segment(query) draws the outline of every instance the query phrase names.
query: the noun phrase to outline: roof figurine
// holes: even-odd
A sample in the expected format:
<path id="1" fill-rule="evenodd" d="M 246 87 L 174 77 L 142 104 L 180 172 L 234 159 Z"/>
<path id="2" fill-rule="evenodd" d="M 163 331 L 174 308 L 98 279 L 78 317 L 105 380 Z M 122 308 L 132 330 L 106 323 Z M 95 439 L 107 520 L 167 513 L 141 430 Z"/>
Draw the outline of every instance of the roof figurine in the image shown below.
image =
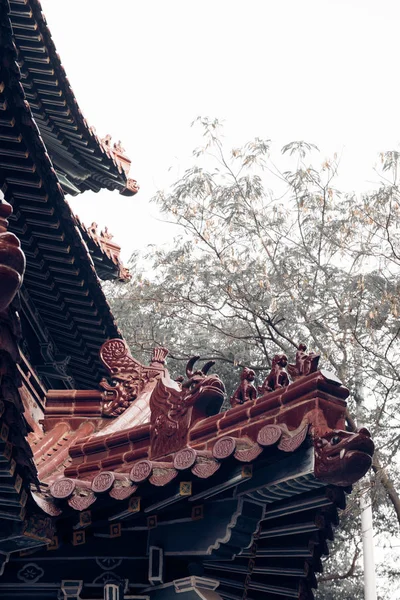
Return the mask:
<path id="1" fill-rule="evenodd" d="M 260 394 L 273 391 L 280 388 L 285 387 L 289 385 L 289 379 L 287 373 L 285 369 L 287 365 L 288 361 L 286 354 L 276 354 L 272 360 L 271 371 L 258 390 Z"/>
<path id="2" fill-rule="evenodd" d="M 231 406 L 234 407 L 243 403 L 249 400 L 255 400 L 257 396 L 257 391 L 253 383 L 255 379 L 255 372 L 247 367 L 245 367 L 242 372 L 240 378 L 240 383 L 238 387 L 230 399 Z"/>
<path id="3" fill-rule="evenodd" d="M 296 360 L 294 365 L 288 364 L 287 366 L 287 370 L 290 376 L 294 380 L 301 376 L 316 372 L 319 363 L 320 355 L 312 352 L 308 353 L 306 352 L 307 348 L 306 344 L 300 343 L 297 350 L 296 355 Z"/>

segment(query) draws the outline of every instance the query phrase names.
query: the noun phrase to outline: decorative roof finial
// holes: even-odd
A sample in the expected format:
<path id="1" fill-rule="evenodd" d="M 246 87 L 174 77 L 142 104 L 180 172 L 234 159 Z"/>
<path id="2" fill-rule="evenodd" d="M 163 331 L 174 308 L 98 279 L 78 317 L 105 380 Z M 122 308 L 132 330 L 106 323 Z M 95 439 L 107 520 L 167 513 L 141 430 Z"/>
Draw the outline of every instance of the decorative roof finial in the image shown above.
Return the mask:
<path id="1" fill-rule="evenodd" d="M 167 357 L 169 350 L 163 347 L 157 347 L 153 349 L 153 352 L 151 360 L 151 364 L 152 366 L 155 362 L 157 365 L 164 365 L 165 363 L 166 355 Z"/>

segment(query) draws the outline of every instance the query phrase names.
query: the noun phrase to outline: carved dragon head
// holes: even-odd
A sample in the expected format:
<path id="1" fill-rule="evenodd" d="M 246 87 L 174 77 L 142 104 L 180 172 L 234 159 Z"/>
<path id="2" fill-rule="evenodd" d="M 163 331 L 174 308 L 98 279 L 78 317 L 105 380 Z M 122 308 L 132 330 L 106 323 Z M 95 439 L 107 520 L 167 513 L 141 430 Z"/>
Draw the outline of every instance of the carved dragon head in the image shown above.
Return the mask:
<path id="1" fill-rule="evenodd" d="M 316 458 L 315 463 L 315 474 L 317 478 L 327 483 L 345 487 L 351 485 L 363 477 L 370 467 L 372 463 L 372 458 L 374 450 L 374 444 L 367 429 L 363 428 L 356 432 L 349 432 L 341 430 L 333 430 L 321 436 L 314 439 L 315 454 Z"/>
<path id="2" fill-rule="evenodd" d="M 205 416 L 219 412 L 221 406 L 225 395 L 225 386 L 218 376 L 214 374 L 208 376 L 208 372 L 215 363 L 215 361 L 207 361 L 201 369 L 193 371 L 195 363 L 199 360 L 200 356 L 194 356 L 189 359 L 186 368 L 186 374 L 188 379 L 182 383 L 182 399 L 187 406 L 191 406 L 196 405 L 199 409 L 204 408 L 206 413 Z"/>
<path id="3" fill-rule="evenodd" d="M 158 380 L 150 397 L 151 423 L 151 458 L 164 456 L 181 449 L 187 444 L 189 431 L 192 426 L 196 421 L 218 413 L 224 398 L 225 392 L 224 385 L 217 375 L 208 375 L 208 371 L 214 365 L 213 361 L 206 363 L 201 370 L 193 371 L 194 364 L 200 358 L 196 356 L 190 359 L 187 365 L 186 372 L 188 379 L 182 383 L 180 381 L 172 380 L 167 372 Z"/>

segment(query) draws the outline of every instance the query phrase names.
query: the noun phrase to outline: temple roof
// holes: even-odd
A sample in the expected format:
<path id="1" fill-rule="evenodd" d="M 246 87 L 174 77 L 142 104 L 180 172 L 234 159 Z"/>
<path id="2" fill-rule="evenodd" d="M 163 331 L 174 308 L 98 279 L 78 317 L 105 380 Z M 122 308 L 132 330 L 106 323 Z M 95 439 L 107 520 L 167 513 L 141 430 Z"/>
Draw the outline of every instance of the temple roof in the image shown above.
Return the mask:
<path id="1" fill-rule="evenodd" d="M 42 139 L 33 119 L 22 88 L 19 83 L 19 73 L 14 61 L 16 57 L 9 38 L 8 52 L 11 67 L 2 69 L 3 80 L 0 96 L 2 108 L 2 118 L 0 126 L 1 148 L 1 176 L 3 192 L 14 208 L 14 214 L 9 229 L 19 236 L 27 259 L 27 268 L 24 283 L 56 345 L 70 356 L 69 371 L 79 385 L 93 385 L 99 378 L 98 351 L 104 340 L 119 333 L 100 285 L 93 262 L 83 241 L 76 220 L 67 203 Z M 3 32 L 8 31 L 3 24 Z"/>
<path id="2" fill-rule="evenodd" d="M 126 195 L 133 195 L 138 189 L 135 181 L 128 178 L 130 163 L 119 143 L 112 145 L 108 136 L 101 140 L 83 116 L 56 49 L 38 0 L 10 0 L 10 16 L 14 34 L 13 38 L 18 50 L 18 63 L 21 69 L 22 84 L 34 118 L 56 170 L 64 190 L 73 195 L 88 190 L 98 191 L 103 188 L 117 190 Z"/>
<path id="3" fill-rule="evenodd" d="M 100 355 L 113 381 L 105 381 L 95 390 L 55 390 L 48 393 L 44 422 L 45 434 L 30 437 L 41 485 L 31 493 L 38 507 L 54 519 L 57 534 L 50 547 L 55 570 L 60 569 L 64 558 L 70 557 L 112 561 L 126 554 L 144 564 L 134 570 L 128 565 L 113 573 L 113 580 L 130 577 L 126 588 L 157 596 L 166 585 L 188 585 L 174 579 L 177 573 L 200 576 L 194 587 L 213 586 L 224 600 L 293 598 L 312 600 L 318 572 L 322 570 L 321 558 L 328 553 L 328 544 L 338 523 L 338 510 L 346 507 L 345 495 L 370 466 L 374 446 L 367 431 L 346 432 L 344 418 L 348 391 L 332 373 L 317 370 L 318 355 L 305 353 L 305 345 L 300 345 L 295 365 L 287 365 L 295 380 L 280 384 L 282 372 L 273 369 L 259 390 L 241 385 L 231 398 L 232 409 L 219 413 L 224 391 L 222 381 L 210 371 L 211 362 L 194 371 L 194 358 L 188 362 L 186 381 L 172 381 L 164 364 L 167 349 L 155 348 L 150 365 L 143 365 L 133 358 L 122 339 L 105 342 Z M 74 577 L 82 582 L 93 579 L 93 593 L 104 580 L 88 562 L 75 567 Z M 3 587 L 15 590 L 18 563 L 11 561 Z M 33 557 L 37 568 L 48 559 L 48 551 L 38 550 Z M 166 566 L 152 576 L 152 565 L 161 560 Z M 87 585 L 84 598 L 93 597 Z M 134 536 L 135 544 L 129 544 L 129 534 Z M 153 587 L 148 588 L 146 572 Z"/>
<path id="4" fill-rule="evenodd" d="M 83 238 L 88 248 L 96 268 L 96 271 L 99 277 L 104 280 L 118 280 L 122 282 L 126 282 L 130 280 L 131 276 L 128 269 L 124 266 L 120 258 L 121 247 L 113 240 L 113 235 L 109 232 L 107 227 L 102 230 L 98 231 L 98 225 L 94 222 L 88 227 L 76 216 Z"/>
<path id="5" fill-rule="evenodd" d="M 107 232 L 84 227 L 71 212 L 62 188 L 75 192 L 104 187 L 130 194 L 138 188 L 126 178 L 129 163 L 120 144 L 112 145 L 109 136 L 100 141 L 82 117 L 59 60 L 37 0 L 12 0 L 10 16 L 7 0 L 0 0 L 0 37 L 3 51 L 0 66 L 0 181 L 4 195 L 15 208 L 9 227 L 19 238 L 28 263 L 20 296 L 26 345 L 44 358 L 35 370 L 48 381 L 63 381 L 65 387 L 45 392 L 27 357 L 18 365 L 20 336 L 17 294 L 25 268 L 18 240 L 7 231 L 7 223 L 0 219 L 1 270 L 0 305 L 0 516 L 7 519 L 0 536 L 0 592 L 15 600 L 30 597 L 53 598 L 100 598 L 105 584 L 124 591 L 130 597 L 167 600 L 179 592 L 184 600 L 290 600 L 312 600 L 321 561 L 338 520 L 338 509 L 345 508 L 345 496 L 370 467 L 374 448 L 368 430 L 347 432 L 345 420 L 347 389 L 332 373 L 317 369 L 319 357 L 299 344 L 295 364 L 288 364 L 286 355 L 276 355 L 264 384 L 254 387 L 254 370 L 244 369 L 228 410 L 220 412 L 226 389 L 209 362 L 196 370 L 196 356 L 188 361 L 185 378 L 172 379 L 165 365 L 166 348 L 155 348 L 149 366 L 134 359 L 119 332 L 101 288 L 93 260 L 111 277 L 122 268 L 118 249 Z M 11 209 L 2 203 L 3 213 L 7 216 Z M 13 42 L 18 41 L 19 57 Z"/>

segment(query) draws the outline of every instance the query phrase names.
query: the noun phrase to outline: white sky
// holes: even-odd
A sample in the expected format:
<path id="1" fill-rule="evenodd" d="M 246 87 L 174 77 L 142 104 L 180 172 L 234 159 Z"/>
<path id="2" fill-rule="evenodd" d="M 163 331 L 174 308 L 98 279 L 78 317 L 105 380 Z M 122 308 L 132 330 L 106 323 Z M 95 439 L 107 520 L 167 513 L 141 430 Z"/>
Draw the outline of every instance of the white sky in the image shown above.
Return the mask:
<path id="1" fill-rule="evenodd" d="M 84 222 L 97 221 L 100 226 L 107 225 L 123 248 L 125 261 L 134 249 L 170 236 L 172 229 L 156 220 L 156 208 L 148 202 L 158 188 L 167 187 L 188 164 L 191 152 L 200 139 L 189 123 L 200 114 L 226 120 L 226 132 L 233 145 L 238 145 L 256 136 L 271 138 L 279 149 L 283 144 L 298 138 L 318 144 L 323 156 L 343 151 L 342 170 L 345 187 L 359 191 L 370 187 L 371 169 L 379 151 L 397 148 L 399 140 L 399 63 L 400 1 L 393 0 L 193 0 L 42 0 L 42 7 L 78 102 L 90 124 L 95 126 L 99 135 L 112 134 L 114 141 L 121 140 L 132 161 L 131 175 L 138 180 L 142 190 L 133 199 L 103 191 L 98 194 L 86 193 L 70 202 Z"/>

